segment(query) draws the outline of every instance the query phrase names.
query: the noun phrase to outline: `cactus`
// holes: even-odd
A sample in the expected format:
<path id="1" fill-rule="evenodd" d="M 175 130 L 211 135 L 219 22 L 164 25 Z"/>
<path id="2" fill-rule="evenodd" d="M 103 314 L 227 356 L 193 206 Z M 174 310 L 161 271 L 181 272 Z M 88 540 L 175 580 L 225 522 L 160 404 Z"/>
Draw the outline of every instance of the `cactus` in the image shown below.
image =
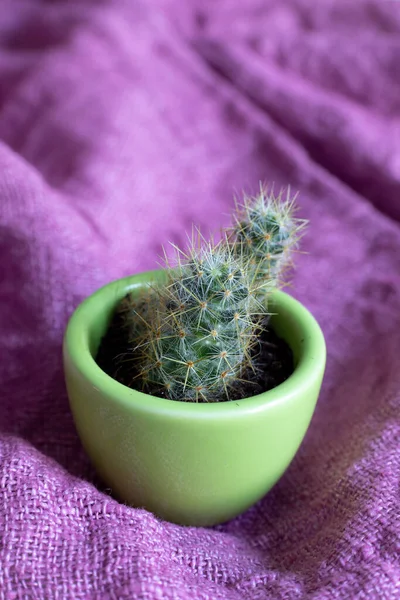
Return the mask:
<path id="1" fill-rule="evenodd" d="M 168 282 L 153 289 L 150 310 L 145 319 L 138 315 L 143 324 L 142 332 L 136 344 L 135 353 L 139 366 L 139 379 L 142 390 L 176 400 L 214 402 L 229 399 L 232 388 L 237 390 L 244 382 L 245 375 L 251 368 L 255 370 L 254 357 L 257 353 L 259 316 L 267 311 L 255 296 L 261 291 L 246 270 L 244 262 L 235 257 L 231 246 L 223 240 L 218 244 L 207 243 L 196 249 L 194 242 L 187 253 L 177 250 L 177 266 L 167 269 Z"/>
<path id="2" fill-rule="evenodd" d="M 176 247 L 176 264 L 172 267 L 166 262 L 167 282 L 145 289 L 143 293 L 124 300 L 120 308 L 130 335 L 136 385 L 142 391 L 176 400 L 199 402 L 217 402 L 241 396 L 257 378 L 263 367 L 260 351 L 262 344 L 261 335 L 268 322 L 268 298 L 271 291 L 282 284 L 286 267 L 290 264 L 291 251 L 296 247 L 306 221 L 294 217 L 295 199 L 281 191 L 277 196 L 261 186 L 259 195 L 253 198 L 245 198 L 243 205 L 237 208 L 234 225 L 226 231 L 222 241 L 217 244 L 205 241 L 200 235 L 193 239 L 186 253 Z"/>
<path id="3" fill-rule="evenodd" d="M 259 287 L 259 298 L 262 302 L 266 282 L 273 288 L 279 288 L 284 281 L 286 268 L 290 266 L 291 252 L 297 245 L 300 238 L 300 233 L 307 222 L 294 217 L 296 197 L 291 198 L 289 188 L 284 199 L 283 189 L 277 196 L 266 188 L 261 185 L 259 195 L 253 198 L 245 198 L 243 205 L 238 206 L 234 216 L 235 224 L 227 232 L 228 237 L 231 241 L 235 254 L 248 263 L 252 276 Z"/>

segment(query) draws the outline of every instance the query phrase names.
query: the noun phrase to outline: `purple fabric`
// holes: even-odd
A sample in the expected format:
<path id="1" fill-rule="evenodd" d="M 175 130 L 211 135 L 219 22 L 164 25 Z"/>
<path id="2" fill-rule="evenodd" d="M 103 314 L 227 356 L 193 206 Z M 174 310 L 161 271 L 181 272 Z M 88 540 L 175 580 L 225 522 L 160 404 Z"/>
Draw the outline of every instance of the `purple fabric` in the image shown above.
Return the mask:
<path id="1" fill-rule="evenodd" d="M 0 599 L 203 599 L 400 598 L 400 488 L 400 3 L 396 1 L 258 0 L 53 1 L 2 0 L 0 24 L 0 359 Z M 213 529 L 184 528 L 159 521 L 152 514 L 118 504 L 96 479 L 75 433 L 64 386 L 60 350 L 65 323 L 79 301 L 109 280 L 155 267 L 163 242 L 182 242 L 193 221 L 206 233 L 227 224 L 234 192 L 257 191 L 259 180 L 288 184 L 301 192 L 302 215 L 312 220 L 294 279 L 293 293 L 313 311 L 326 335 L 329 357 L 322 393 L 306 439 L 285 476 L 263 500 L 241 517 Z"/>

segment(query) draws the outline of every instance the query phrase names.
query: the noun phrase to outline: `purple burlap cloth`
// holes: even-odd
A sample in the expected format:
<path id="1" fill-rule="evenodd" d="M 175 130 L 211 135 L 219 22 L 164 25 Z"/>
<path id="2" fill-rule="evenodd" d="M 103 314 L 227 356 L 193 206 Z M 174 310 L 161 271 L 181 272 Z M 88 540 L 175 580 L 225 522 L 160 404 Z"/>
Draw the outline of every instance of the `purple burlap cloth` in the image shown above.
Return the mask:
<path id="1" fill-rule="evenodd" d="M 0 7 L 0 397 L 0 599 L 142 599 L 146 600 L 352 598 L 399 599 L 400 345 L 400 5 L 397 1 L 303 0 L 142 1 L 131 0 L 41 1 L 3 0 Z M 235 192 L 256 192 L 260 179 L 300 190 L 301 215 L 312 221 L 297 262 L 292 293 L 314 313 L 325 333 L 329 355 L 325 380 L 312 424 L 292 465 L 276 487 L 254 507 L 230 523 L 211 529 L 185 528 L 162 522 L 149 513 L 119 504 L 97 480 L 77 438 L 69 408 L 62 374 L 61 343 L 66 321 L 80 300 L 108 281 L 154 267 L 164 242 L 182 243 L 193 222 L 207 234 L 228 223 Z"/>

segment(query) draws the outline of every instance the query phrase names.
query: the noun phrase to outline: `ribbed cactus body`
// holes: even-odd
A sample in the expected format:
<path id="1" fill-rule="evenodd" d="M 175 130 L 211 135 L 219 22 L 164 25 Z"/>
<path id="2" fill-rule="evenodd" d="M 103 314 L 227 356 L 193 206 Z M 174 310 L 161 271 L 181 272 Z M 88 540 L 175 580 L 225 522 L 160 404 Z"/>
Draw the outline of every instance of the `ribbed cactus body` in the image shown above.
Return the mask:
<path id="1" fill-rule="evenodd" d="M 276 197 L 272 192 L 262 189 L 257 197 L 246 200 L 235 216 L 236 223 L 230 234 L 236 254 L 242 256 L 244 260 L 248 262 L 251 273 L 257 283 L 268 282 L 269 286 L 273 288 L 279 287 L 282 282 L 285 269 L 290 262 L 290 252 L 296 245 L 299 238 L 299 233 L 305 224 L 303 220 L 294 218 L 294 200 L 290 198 L 288 193 L 286 200 L 282 199 L 283 191 Z"/>
<path id="2" fill-rule="evenodd" d="M 155 290 L 158 298 L 143 336 L 138 345 L 140 356 L 143 388 L 161 392 L 171 399 L 193 401 L 216 401 L 229 399 L 230 387 L 238 385 L 246 369 L 250 366 L 252 349 L 256 343 L 254 316 L 263 310 L 255 298 L 254 286 L 242 263 L 234 258 L 232 250 L 225 242 L 215 247 L 208 245 L 199 250 L 191 250 L 188 256 L 177 267 L 169 272 L 169 283 Z"/>

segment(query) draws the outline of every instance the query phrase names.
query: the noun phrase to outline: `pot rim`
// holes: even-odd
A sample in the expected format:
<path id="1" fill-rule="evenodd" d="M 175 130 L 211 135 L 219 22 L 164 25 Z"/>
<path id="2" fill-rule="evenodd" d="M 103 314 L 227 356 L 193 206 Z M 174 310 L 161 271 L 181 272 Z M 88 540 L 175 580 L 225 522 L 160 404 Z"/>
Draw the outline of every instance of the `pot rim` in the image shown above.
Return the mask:
<path id="1" fill-rule="evenodd" d="M 90 350 L 89 343 L 89 331 L 104 310 L 100 299 L 105 296 L 114 296 L 115 303 L 130 291 L 161 276 L 163 270 L 153 270 L 115 280 L 103 286 L 88 297 L 77 307 L 70 318 L 65 333 L 63 346 L 64 362 L 69 359 L 81 375 L 96 389 L 106 394 L 110 401 L 123 405 L 129 410 L 158 413 L 167 416 L 194 419 L 192 418 L 214 419 L 220 415 L 226 418 L 230 415 L 234 418 L 268 409 L 289 401 L 311 385 L 314 380 L 320 380 L 324 371 L 326 358 L 326 347 L 322 330 L 313 316 L 300 302 L 281 290 L 274 291 L 271 297 L 271 303 L 284 313 L 289 314 L 294 318 L 302 336 L 302 349 L 293 373 L 282 383 L 270 390 L 251 397 L 238 400 L 210 403 L 198 403 L 167 399 L 154 396 L 130 388 L 113 379 L 98 366 Z"/>

